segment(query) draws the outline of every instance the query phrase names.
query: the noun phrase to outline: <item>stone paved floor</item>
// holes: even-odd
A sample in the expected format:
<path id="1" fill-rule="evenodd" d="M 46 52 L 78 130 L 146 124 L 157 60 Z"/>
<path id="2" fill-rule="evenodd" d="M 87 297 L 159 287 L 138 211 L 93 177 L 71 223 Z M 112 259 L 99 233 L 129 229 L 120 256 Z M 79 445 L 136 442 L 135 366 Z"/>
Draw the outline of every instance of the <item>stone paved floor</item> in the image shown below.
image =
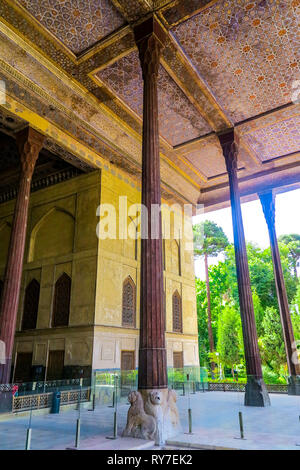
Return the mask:
<path id="1" fill-rule="evenodd" d="M 190 397 L 190 406 L 192 410 L 193 424 L 193 435 L 187 434 L 188 428 L 187 410 L 189 406 L 188 397 L 178 396 L 178 403 L 182 426 L 181 433 L 172 440 L 168 447 L 179 448 L 190 446 L 200 446 L 200 448 L 220 447 L 233 448 L 287 448 L 300 449 L 294 445 L 300 442 L 300 397 L 295 397 L 283 395 L 271 395 L 272 406 L 269 408 L 243 407 L 243 393 L 227 392 L 198 392 Z M 36 416 L 33 412 L 32 425 L 32 449 L 63 449 L 74 446 L 76 423 L 79 411 L 71 410 L 55 415 L 51 414 Z M 112 435 L 113 429 L 113 409 L 106 406 L 97 406 L 95 411 L 81 410 L 81 448 L 117 449 L 135 446 L 120 439 L 113 441 L 105 440 L 106 436 Z M 13 416 L 10 420 L 0 422 L 0 449 L 24 449 L 28 417 Z M 128 404 L 121 404 L 118 408 L 118 434 L 122 431 L 126 423 Z M 238 414 L 239 410 L 243 413 L 245 436 L 246 440 L 242 441 L 234 438 L 239 437 L 239 425 Z"/>
<path id="2" fill-rule="evenodd" d="M 187 398 L 181 397 L 181 404 L 180 409 L 184 427 L 183 432 L 169 442 L 173 445 L 189 445 L 196 448 L 200 445 L 202 449 L 221 448 L 254 449 L 289 449 L 300 450 L 296 444 L 300 443 L 300 397 L 270 394 L 271 406 L 266 408 L 248 407 L 243 406 L 244 394 L 231 392 L 210 392 L 202 394 L 191 395 L 191 405 L 193 420 L 193 435 L 186 434 L 187 426 L 186 413 L 183 412 L 183 401 L 187 402 Z M 243 419 L 245 440 L 238 439 L 240 435 L 238 411 L 242 411 Z"/>
<path id="3" fill-rule="evenodd" d="M 38 416 L 33 413 L 32 420 L 32 432 L 31 449 L 50 449 L 57 448 L 61 449 L 74 446 L 76 429 L 76 423 L 78 416 L 78 410 L 72 410 L 57 414 L 50 414 Z M 81 441 L 92 438 L 100 434 L 103 437 L 112 435 L 113 431 L 113 409 L 106 406 L 97 406 L 95 411 L 88 411 L 88 409 L 81 409 Z M 29 417 L 19 417 L 15 414 L 12 419 L 5 421 L 0 421 L 0 450 L 5 449 L 14 449 L 19 450 L 24 449 L 26 438 L 26 431 L 29 421 Z M 123 404 L 118 407 L 118 433 L 121 433 L 126 421 L 128 406 Z"/>

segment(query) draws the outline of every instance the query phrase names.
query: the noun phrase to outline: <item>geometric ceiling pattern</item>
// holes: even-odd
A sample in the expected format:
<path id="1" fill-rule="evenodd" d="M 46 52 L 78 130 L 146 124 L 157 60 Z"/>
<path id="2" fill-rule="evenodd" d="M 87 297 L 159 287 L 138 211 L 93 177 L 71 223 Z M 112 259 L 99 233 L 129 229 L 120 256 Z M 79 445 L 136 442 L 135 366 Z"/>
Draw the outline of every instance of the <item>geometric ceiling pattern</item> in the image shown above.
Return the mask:
<path id="1" fill-rule="evenodd" d="M 197 168 L 201 168 L 201 171 L 208 180 L 213 177 L 226 174 L 226 170 L 225 161 L 220 151 L 219 147 L 218 140 L 215 136 L 212 136 L 202 141 L 198 145 L 191 149 L 185 154 L 185 159 Z"/>
<path id="2" fill-rule="evenodd" d="M 210 132 L 211 128 L 188 99 L 161 64 L 159 71 L 158 85 L 159 123 L 160 134 L 173 146 L 175 146 L 206 134 Z M 137 49 L 96 74 L 100 81 L 105 85 L 134 112 L 142 119 L 143 113 L 143 82 L 141 69 Z"/>
<path id="3" fill-rule="evenodd" d="M 171 8 L 163 9 L 162 16 L 167 23 L 170 27 L 175 25 L 184 18 L 194 14 L 201 9 L 211 2 L 211 0 L 188 0 L 190 1 L 178 2 L 174 2 Z"/>
<path id="4" fill-rule="evenodd" d="M 278 123 L 257 129 L 253 134 L 246 134 L 243 138 L 256 154 L 258 158 L 264 161 L 299 151 L 300 147 L 300 115 L 299 115 L 284 121 L 279 121 Z"/>
<path id="5" fill-rule="evenodd" d="M 111 2 L 110 0 L 72 0 L 18 0 L 20 5 L 26 9 L 32 16 L 44 26 L 58 39 L 68 48 L 74 53 L 77 54 L 83 51 L 118 28 L 125 24 L 125 20 Z"/>
<path id="6" fill-rule="evenodd" d="M 0 78 L 6 78 L 8 92 L 17 101 L 63 130 L 76 141 L 133 175 L 140 175 L 143 102 L 143 83 L 141 69 L 132 26 L 154 11 L 158 20 L 165 29 L 167 40 L 162 54 L 158 80 L 158 105 L 161 159 L 161 170 L 165 191 L 173 190 L 173 196 L 183 195 L 185 201 L 201 193 L 220 195 L 228 183 L 224 159 L 216 134 L 234 126 L 239 137 L 239 177 L 241 182 L 253 179 L 255 175 L 269 175 L 270 180 L 280 181 L 280 173 L 290 175 L 300 163 L 300 103 L 295 98 L 300 87 L 300 63 L 299 30 L 300 0 L 130 0 L 0 0 Z M 9 120 L 0 121 L 0 127 L 4 130 L 13 125 Z M 12 32 L 6 36 L 11 24 Z"/>
<path id="7" fill-rule="evenodd" d="M 175 27 L 172 31 L 176 39 L 216 97 L 226 114 L 236 123 L 248 118 L 278 107 L 291 101 L 293 82 L 299 78 L 300 71 L 299 64 L 300 49 L 299 44 L 299 1 L 287 0 L 262 1 L 234 0 L 230 1 L 222 0 L 214 4 L 186 21 Z"/>

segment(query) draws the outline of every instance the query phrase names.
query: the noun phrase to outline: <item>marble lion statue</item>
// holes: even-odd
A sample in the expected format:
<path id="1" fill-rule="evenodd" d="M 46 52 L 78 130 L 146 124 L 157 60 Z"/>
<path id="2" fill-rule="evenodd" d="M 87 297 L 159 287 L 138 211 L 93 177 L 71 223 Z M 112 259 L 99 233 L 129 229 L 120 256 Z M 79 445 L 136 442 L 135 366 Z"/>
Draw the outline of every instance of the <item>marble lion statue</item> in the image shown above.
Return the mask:
<path id="1" fill-rule="evenodd" d="M 163 440 L 176 434 L 180 428 L 180 424 L 179 415 L 176 403 L 177 401 L 177 396 L 175 390 L 168 390 L 166 395 L 162 392 L 158 390 L 152 390 L 149 394 L 145 403 L 145 409 L 146 413 L 153 416 L 156 422 L 156 430 L 155 439 L 157 444 L 161 444 Z"/>
<path id="2" fill-rule="evenodd" d="M 143 399 L 139 391 L 133 391 L 128 394 L 128 399 L 131 405 L 128 412 L 127 420 L 127 424 L 122 434 L 123 437 L 134 437 L 146 439 L 153 439 L 155 435 L 156 431 L 156 423 L 154 417 L 145 413 Z"/>
<path id="3" fill-rule="evenodd" d="M 164 419 L 163 400 L 162 393 L 158 390 L 152 390 L 148 395 L 147 399 L 145 403 L 145 410 L 149 416 L 150 415 L 154 417 L 156 423 L 155 442 L 157 445 L 161 445 L 163 442 L 163 435 Z"/>
<path id="4" fill-rule="evenodd" d="M 169 391 L 168 389 L 168 400 L 167 398 L 168 406 L 168 410 L 170 418 L 172 425 L 175 430 L 179 425 L 179 416 L 178 409 L 176 404 L 177 400 L 177 396 L 175 391 L 170 389 Z"/>

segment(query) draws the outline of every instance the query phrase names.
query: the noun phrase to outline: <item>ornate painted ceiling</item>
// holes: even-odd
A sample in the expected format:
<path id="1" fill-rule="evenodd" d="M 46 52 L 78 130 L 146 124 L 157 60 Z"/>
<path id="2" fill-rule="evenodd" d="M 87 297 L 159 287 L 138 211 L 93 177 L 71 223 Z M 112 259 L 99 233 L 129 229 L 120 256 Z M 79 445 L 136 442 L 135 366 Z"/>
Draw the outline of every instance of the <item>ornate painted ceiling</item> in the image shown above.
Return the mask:
<path id="1" fill-rule="evenodd" d="M 211 128 L 180 88 L 161 65 L 159 70 L 158 91 L 159 115 L 159 125 L 160 133 L 168 142 L 173 147 L 177 145 L 204 135 L 210 132 Z M 139 59 L 137 50 L 134 50 L 128 55 L 115 62 L 97 73 L 96 76 L 104 86 L 108 88 L 142 120 L 143 108 L 143 83 L 141 69 L 139 65 Z"/>
<path id="2" fill-rule="evenodd" d="M 159 118 L 161 141 L 161 172 L 164 197 L 182 202 L 201 202 L 216 207 L 228 200 L 228 182 L 224 161 L 216 134 L 234 126 L 239 143 L 239 177 L 242 194 L 246 197 L 267 187 L 285 187 L 300 182 L 300 134 L 299 130 L 300 96 L 299 0 L 130 0 L 44 0 L 0 0 L 0 78 L 6 83 L 7 99 L 2 108 L 46 134 L 55 144 L 86 164 L 96 168 L 123 169 L 138 186 L 141 172 L 142 79 L 132 26 L 150 14 L 155 14 L 167 33 L 167 42 L 162 56 L 159 74 Z"/>
<path id="3" fill-rule="evenodd" d="M 126 23 L 120 12 L 114 6 L 110 0 L 59 0 L 55 1 L 51 0 L 19 0 L 19 4 L 26 10 L 57 39 L 75 54 L 82 52 Z"/>

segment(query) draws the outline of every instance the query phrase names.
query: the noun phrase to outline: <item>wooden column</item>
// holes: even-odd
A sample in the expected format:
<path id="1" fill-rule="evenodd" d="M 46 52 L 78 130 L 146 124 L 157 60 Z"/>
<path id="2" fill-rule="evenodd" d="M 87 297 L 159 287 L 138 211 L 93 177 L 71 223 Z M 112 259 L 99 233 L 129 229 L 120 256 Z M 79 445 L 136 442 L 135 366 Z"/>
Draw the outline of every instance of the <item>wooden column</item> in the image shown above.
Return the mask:
<path id="1" fill-rule="evenodd" d="M 164 314 L 163 301 L 163 272 L 161 218 L 160 214 L 157 228 L 151 216 L 154 212 L 153 204 L 161 206 L 160 170 L 158 115 L 158 100 L 157 85 L 160 56 L 165 37 L 165 33 L 155 18 L 151 17 L 134 29 L 135 39 L 138 48 L 144 84 L 143 107 L 142 175 L 142 204 L 148 209 L 148 218 L 142 218 L 142 233 L 148 233 L 148 237 L 141 240 L 141 290 L 140 313 L 140 334 L 139 357 L 138 388 L 143 390 L 152 389 L 167 389 L 167 364 L 166 359 Z M 158 234 L 157 239 L 150 236 L 153 230 Z"/>
<path id="2" fill-rule="evenodd" d="M 272 191 L 268 191 L 259 195 L 268 228 L 273 264 L 274 274 L 278 301 L 284 339 L 287 362 L 290 377 L 289 384 L 289 394 L 300 394 L 300 383 L 299 378 L 300 372 L 300 368 L 291 319 L 286 289 L 283 274 L 275 226 L 275 197 Z"/>
<path id="3" fill-rule="evenodd" d="M 44 137 L 33 129 L 28 127 L 16 135 L 16 140 L 19 151 L 21 165 L 19 187 L 15 207 L 5 274 L 2 299 L 0 311 L 0 340 L 4 343 L 5 349 L 5 364 L 0 365 L 0 383 L 8 383 L 10 379 L 12 356 L 20 290 L 25 244 L 31 181 L 36 161 L 43 144 Z"/>
<path id="4" fill-rule="evenodd" d="M 234 239 L 236 264 L 240 309 L 243 334 L 247 379 L 245 398 L 245 405 L 250 406 L 265 406 L 270 405 L 269 397 L 264 383 L 262 377 L 261 361 L 258 346 L 258 341 L 255 320 L 252 294 L 251 290 L 249 268 L 243 224 L 239 191 L 237 173 L 237 148 L 234 139 L 234 130 L 231 130 L 224 134 L 219 135 L 219 139 L 225 159 L 229 180 Z"/>

